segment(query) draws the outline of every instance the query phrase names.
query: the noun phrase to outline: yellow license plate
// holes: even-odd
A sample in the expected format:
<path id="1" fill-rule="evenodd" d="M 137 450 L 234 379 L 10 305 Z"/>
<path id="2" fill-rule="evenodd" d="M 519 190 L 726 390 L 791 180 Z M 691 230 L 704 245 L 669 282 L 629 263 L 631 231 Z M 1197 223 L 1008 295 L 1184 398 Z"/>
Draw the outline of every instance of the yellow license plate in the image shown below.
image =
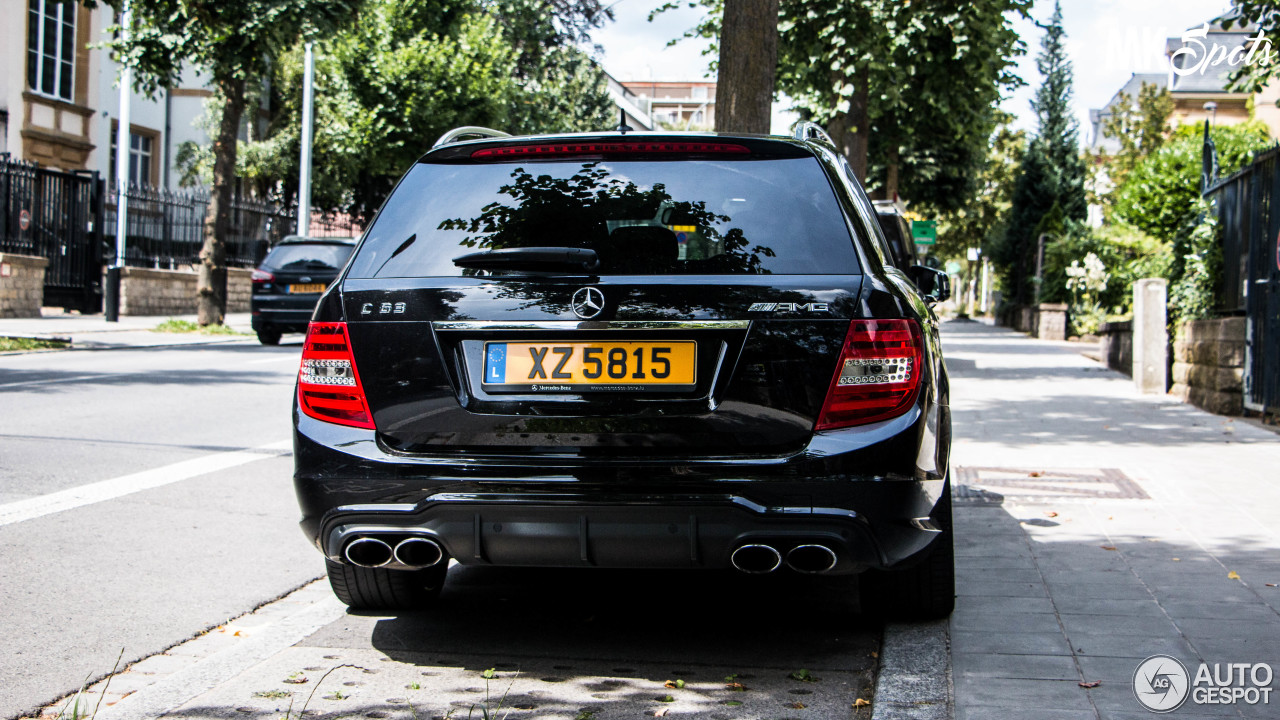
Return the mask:
<path id="1" fill-rule="evenodd" d="M 696 343 L 692 341 L 647 341 L 639 342 L 485 342 L 483 385 L 487 391 L 556 392 L 597 390 L 614 392 L 681 391 L 694 389 L 696 382 Z"/>
<path id="2" fill-rule="evenodd" d="M 322 283 L 312 283 L 308 284 L 290 284 L 287 291 L 292 294 L 322 293 L 326 289 L 326 285 Z"/>

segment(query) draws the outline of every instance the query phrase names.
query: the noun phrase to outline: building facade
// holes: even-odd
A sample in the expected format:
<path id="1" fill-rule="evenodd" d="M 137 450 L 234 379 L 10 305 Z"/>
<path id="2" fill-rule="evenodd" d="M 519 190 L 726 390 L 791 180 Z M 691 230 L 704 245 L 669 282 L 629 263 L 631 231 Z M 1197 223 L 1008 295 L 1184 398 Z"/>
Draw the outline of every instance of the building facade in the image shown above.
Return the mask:
<path id="1" fill-rule="evenodd" d="M 104 178 L 115 179 L 115 140 L 119 114 L 118 67 L 106 50 L 89 46 L 109 38 L 105 31 L 117 21 L 109 7 L 99 3 L 93 9 L 72 0 L 0 0 L 0 14 L 9 19 L 0 28 L 0 152 L 54 169 L 98 171 Z M 198 122 L 212 93 L 198 71 L 187 69 L 174 87 L 162 89 L 152 99 L 135 92 L 130 94 L 130 182 L 135 184 L 176 190 L 179 178 L 173 168 L 177 147 L 188 140 L 207 145 L 209 138 Z"/>
<path id="2" fill-rule="evenodd" d="M 657 129 L 663 128 L 681 130 L 708 130 L 714 127 L 716 82 L 712 81 L 625 81 L 620 84 L 647 104 Z"/>

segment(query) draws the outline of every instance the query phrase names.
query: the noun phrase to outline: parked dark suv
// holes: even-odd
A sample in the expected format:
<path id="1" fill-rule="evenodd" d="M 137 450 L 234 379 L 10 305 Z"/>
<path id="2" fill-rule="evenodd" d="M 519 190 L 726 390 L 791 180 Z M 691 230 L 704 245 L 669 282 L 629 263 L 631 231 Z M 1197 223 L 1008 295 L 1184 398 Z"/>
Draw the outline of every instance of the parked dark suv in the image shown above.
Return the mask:
<path id="1" fill-rule="evenodd" d="M 938 272 L 917 266 L 905 274 L 890 263 L 871 203 L 820 129 L 808 124 L 793 137 L 612 133 L 520 138 L 469 128 L 480 140 L 457 142 L 448 134 L 409 170 L 379 212 L 340 279 L 321 298 L 304 344 L 295 407 L 295 480 L 304 530 L 326 557 L 332 590 L 352 608 L 417 607 L 439 592 L 451 558 L 464 565 L 621 568 L 680 568 L 863 576 L 863 603 L 914 616 L 945 616 L 954 604 L 948 456 L 951 437 L 947 379 L 931 304 Z"/>
<path id="2" fill-rule="evenodd" d="M 321 295 L 336 278 L 350 256 L 355 244 L 354 238 L 319 238 L 288 236 L 269 251 L 252 276 L 251 307 L 251 323 L 263 345 L 277 345 L 285 332 L 305 332 L 317 302 Z"/>

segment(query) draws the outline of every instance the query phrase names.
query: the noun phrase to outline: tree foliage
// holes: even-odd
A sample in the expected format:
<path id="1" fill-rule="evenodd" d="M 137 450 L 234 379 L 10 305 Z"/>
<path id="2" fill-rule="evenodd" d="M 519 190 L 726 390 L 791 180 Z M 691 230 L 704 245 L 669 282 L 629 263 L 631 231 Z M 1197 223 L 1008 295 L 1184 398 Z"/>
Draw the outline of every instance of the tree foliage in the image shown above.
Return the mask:
<path id="1" fill-rule="evenodd" d="M 942 209 L 957 209 L 972 197 L 974 172 L 985 158 L 987 142 L 998 121 L 991 111 L 1003 93 L 1021 84 L 1011 67 L 1024 48 L 1011 24 L 1010 14 L 1027 14 L 1032 0 L 978 0 L 966 3 L 887 0 L 786 0 L 780 4 L 778 90 L 793 99 L 803 118 L 825 125 L 861 180 L 890 197 L 895 191 L 915 202 Z M 707 10 L 707 17 L 684 35 L 710 38 L 716 54 L 723 0 L 692 0 Z"/>
<path id="2" fill-rule="evenodd" d="M 1104 124 L 1103 135 L 1119 142 L 1120 148 L 1107 162 L 1107 170 L 1112 183 L 1117 187 L 1124 184 L 1125 179 L 1140 161 L 1161 147 L 1170 131 L 1169 121 L 1174 109 L 1174 102 L 1169 89 L 1143 82 L 1136 99 L 1123 92 L 1119 93 L 1112 105 L 1114 111 Z"/>
<path id="3" fill-rule="evenodd" d="M 226 308 L 226 240 L 230 225 L 230 212 L 237 152 L 237 136 L 246 104 L 247 88 L 261 80 L 273 59 L 295 44 L 300 36 L 332 33 L 354 15 L 357 0 L 150 0 L 132 5 L 133 23 L 126 35 L 116 26 L 114 39 L 107 43 L 122 61 L 133 68 L 136 86 L 149 94 L 174 83 L 185 65 L 194 66 L 207 73 L 222 103 L 218 127 L 214 136 L 210 207 L 206 218 L 197 285 L 198 318 L 201 325 L 221 324 Z"/>
<path id="4" fill-rule="evenodd" d="M 367 219 L 375 212 L 402 173 L 447 130 L 464 125 L 488 126 L 514 133 L 559 132 L 601 129 L 615 122 L 602 71 L 571 41 L 591 18 L 604 18 L 598 2 L 559 2 L 578 15 L 562 16 L 553 13 L 555 6 L 529 0 L 505 0 L 497 3 L 463 0 L 429 3 L 404 3 L 393 0 L 364 0 L 360 23 L 317 45 L 315 127 L 313 146 L 313 206 L 345 210 Z M 274 70 L 275 114 L 266 140 L 246 145 L 246 153 L 256 161 L 241 168 L 243 176 L 258 179 L 262 187 L 287 202 L 296 196 L 300 139 L 302 49 L 299 44 L 281 57 Z"/>
<path id="5" fill-rule="evenodd" d="M 1115 194 L 1113 212 L 1116 217 L 1161 240 L 1172 241 L 1182 230 L 1194 212 L 1201 190 L 1203 128 L 1193 125 L 1185 125 L 1178 128 L 1161 148 L 1138 163 Z M 1249 163 L 1255 153 L 1271 145 L 1268 128 L 1257 121 L 1238 125 L 1213 127 L 1211 133 L 1217 148 L 1220 166 L 1224 173 L 1231 173 Z"/>
<path id="6" fill-rule="evenodd" d="M 1083 221 L 1087 210 L 1084 182 L 1085 166 L 1078 149 L 1078 126 L 1071 109 L 1072 69 L 1067 56 L 1060 4 L 1056 3 L 1049 24 L 1041 26 L 1046 30 L 1036 64 L 1043 80 L 1031 104 L 1037 119 L 1037 131 L 1024 156 L 1014 190 L 1009 224 L 1002 238 L 992 245 L 990 255 L 997 265 L 1007 300 L 1024 306 L 1036 300 L 1037 289 L 1034 281 L 1040 236 L 1061 234 L 1069 222 Z"/>
<path id="7" fill-rule="evenodd" d="M 949 257 L 961 257 L 967 248 L 985 248 L 1004 231 L 1012 204 L 1013 189 L 1027 142 L 1025 132 L 1011 129 L 1012 115 L 1001 113 L 999 126 L 992 135 L 986 155 L 975 175 L 976 191 L 972 200 L 960 207 L 941 215 L 937 253 Z"/>

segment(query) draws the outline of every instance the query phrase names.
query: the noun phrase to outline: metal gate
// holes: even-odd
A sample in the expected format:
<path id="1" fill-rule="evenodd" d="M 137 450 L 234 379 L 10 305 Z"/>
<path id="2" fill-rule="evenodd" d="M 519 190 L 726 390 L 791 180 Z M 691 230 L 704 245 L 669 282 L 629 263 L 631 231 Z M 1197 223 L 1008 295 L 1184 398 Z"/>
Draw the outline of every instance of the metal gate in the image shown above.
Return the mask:
<path id="1" fill-rule="evenodd" d="M 1280 413 L 1280 148 L 1274 148 L 1257 156 L 1251 165 L 1208 188 L 1205 194 L 1215 201 L 1223 239 L 1223 282 L 1217 298 L 1217 310 L 1226 314 L 1244 312 L 1246 316 L 1246 338 L 1243 395 L 1244 406 L 1250 410 Z"/>
<path id="2" fill-rule="evenodd" d="M 101 231 L 103 188 L 97 172 L 67 172 L 43 168 L 31 163 L 13 160 L 0 155 L 0 251 L 43 257 L 50 261 L 46 268 L 43 304 L 96 313 L 101 309 L 102 288 L 101 283 L 104 252 Z"/>

